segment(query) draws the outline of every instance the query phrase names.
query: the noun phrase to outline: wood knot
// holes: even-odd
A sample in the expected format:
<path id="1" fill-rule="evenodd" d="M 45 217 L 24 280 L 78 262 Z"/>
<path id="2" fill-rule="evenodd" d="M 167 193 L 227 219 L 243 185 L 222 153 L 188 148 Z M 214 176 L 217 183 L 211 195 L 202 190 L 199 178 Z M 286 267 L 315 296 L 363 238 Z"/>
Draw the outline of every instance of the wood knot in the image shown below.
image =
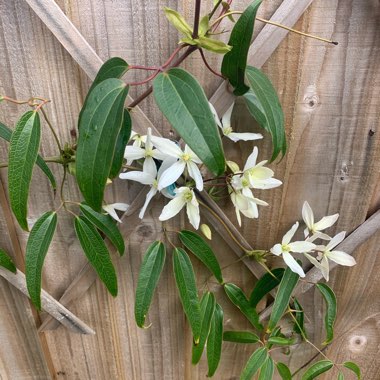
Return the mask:
<path id="1" fill-rule="evenodd" d="M 359 352 L 364 351 L 367 345 L 367 337 L 362 335 L 355 335 L 351 337 L 349 341 L 349 350 L 353 352 Z"/>
<path id="2" fill-rule="evenodd" d="M 137 234 L 143 237 L 150 237 L 153 233 L 153 229 L 150 225 L 144 224 L 143 224 L 139 226 L 137 230 Z"/>
<path id="3" fill-rule="evenodd" d="M 303 100 L 303 103 L 306 109 L 310 110 L 314 110 L 319 104 L 319 97 L 317 94 L 317 89 L 315 85 L 309 85 L 306 89 Z"/>
<path id="4" fill-rule="evenodd" d="M 375 130 L 371 128 L 369 131 L 368 135 L 371 137 L 374 136 L 375 132 Z"/>

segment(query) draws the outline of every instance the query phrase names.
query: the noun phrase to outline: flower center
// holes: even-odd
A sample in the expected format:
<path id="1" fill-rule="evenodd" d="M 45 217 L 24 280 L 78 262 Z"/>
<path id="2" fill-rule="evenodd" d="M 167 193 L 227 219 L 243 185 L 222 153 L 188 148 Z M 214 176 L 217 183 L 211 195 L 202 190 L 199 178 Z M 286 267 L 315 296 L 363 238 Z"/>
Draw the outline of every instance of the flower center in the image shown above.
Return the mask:
<path id="1" fill-rule="evenodd" d="M 290 249 L 289 245 L 285 244 L 281 246 L 283 252 L 290 252 L 291 249 Z"/>
<path id="2" fill-rule="evenodd" d="M 191 156 L 190 155 L 185 153 L 185 155 L 184 153 L 181 157 L 182 160 L 186 162 L 190 160 L 191 160 Z"/>
<path id="3" fill-rule="evenodd" d="M 222 129 L 224 135 L 230 135 L 228 134 L 232 133 L 232 128 L 230 127 L 224 127 L 223 130 Z"/>
<path id="4" fill-rule="evenodd" d="M 145 149 L 145 158 L 150 157 L 154 156 L 153 155 L 153 149 Z"/>
<path id="5" fill-rule="evenodd" d="M 152 184 L 153 187 L 157 189 L 158 185 L 158 181 L 155 179 Z"/>
<path id="6" fill-rule="evenodd" d="M 187 191 L 183 196 L 185 201 L 188 202 L 190 202 L 192 200 L 193 196 L 191 191 Z"/>
<path id="7" fill-rule="evenodd" d="M 241 182 L 242 186 L 245 187 L 249 187 L 250 183 L 249 182 L 246 178 L 243 178 Z"/>

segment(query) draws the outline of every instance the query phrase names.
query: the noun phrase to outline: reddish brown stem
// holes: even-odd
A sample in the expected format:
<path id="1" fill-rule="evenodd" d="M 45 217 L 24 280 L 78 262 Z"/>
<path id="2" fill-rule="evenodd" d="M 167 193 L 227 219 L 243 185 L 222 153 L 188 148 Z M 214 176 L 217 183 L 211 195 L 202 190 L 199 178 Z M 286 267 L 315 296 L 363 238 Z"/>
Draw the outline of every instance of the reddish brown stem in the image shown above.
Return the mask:
<path id="1" fill-rule="evenodd" d="M 225 79 L 223 75 L 213 70 L 207 61 L 203 51 L 202 49 L 199 49 L 202 59 L 204 63 L 210 72 L 211 72 L 215 75 L 223 79 Z"/>
<path id="2" fill-rule="evenodd" d="M 196 0 L 195 3 L 195 9 L 194 24 L 193 33 L 192 35 L 193 39 L 199 38 L 198 37 L 199 24 L 200 18 L 201 0 Z"/>
<path id="3" fill-rule="evenodd" d="M 129 68 L 129 70 L 134 70 L 132 69 L 139 70 L 154 71 L 159 70 L 159 67 L 153 67 L 138 65 L 130 65 Z"/>

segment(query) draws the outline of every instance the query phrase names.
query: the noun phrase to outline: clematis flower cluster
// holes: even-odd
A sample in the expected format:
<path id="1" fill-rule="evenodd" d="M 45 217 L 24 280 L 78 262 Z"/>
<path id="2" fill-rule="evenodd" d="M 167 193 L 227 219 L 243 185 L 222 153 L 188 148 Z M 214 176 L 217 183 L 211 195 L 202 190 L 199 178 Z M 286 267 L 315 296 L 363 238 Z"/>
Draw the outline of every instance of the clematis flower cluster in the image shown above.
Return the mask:
<path id="1" fill-rule="evenodd" d="M 285 263 L 290 269 L 301 277 L 306 277 L 302 267 L 293 256 L 298 254 L 302 255 L 310 261 L 316 268 L 320 270 L 327 282 L 329 278 L 330 265 L 328 261 L 332 261 L 340 265 L 347 266 L 352 266 L 356 264 L 355 259 L 347 253 L 335 249 L 345 238 L 346 232 L 344 231 L 339 233 L 331 238 L 328 234 L 321 232 L 332 226 L 338 220 L 339 214 L 330 215 L 324 217 L 316 223 L 314 221 L 314 214 L 308 202 L 306 200 L 303 205 L 302 212 L 303 220 L 306 225 L 304 232 L 305 241 L 299 241 L 291 242 L 299 226 L 299 222 L 296 222 L 288 232 L 283 237 L 281 243 L 275 244 L 270 251 L 277 256 L 282 256 Z M 318 240 L 329 242 L 326 244 L 316 245 L 314 242 Z"/>

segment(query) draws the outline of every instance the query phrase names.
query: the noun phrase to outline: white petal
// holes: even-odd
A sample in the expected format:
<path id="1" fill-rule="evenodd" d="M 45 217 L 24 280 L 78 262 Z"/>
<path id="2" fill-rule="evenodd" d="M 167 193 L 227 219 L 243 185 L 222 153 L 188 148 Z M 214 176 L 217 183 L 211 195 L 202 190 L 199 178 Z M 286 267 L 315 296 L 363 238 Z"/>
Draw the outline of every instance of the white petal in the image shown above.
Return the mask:
<path id="1" fill-rule="evenodd" d="M 311 230 L 313 229 L 314 221 L 314 217 L 313 212 L 308 202 L 306 201 L 305 201 L 302 208 L 302 216 L 305 223 L 309 230 Z"/>
<path id="2" fill-rule="evenodd" d="M 252 202 L 248 202 L 248 208 L 240 211 L 243 213 L 244 217 L 245 216 L 252 219 L 254 218 L 258 218 L 258 208 L 256 204 L 257 203 Z"/>
<path id="3" fill-rule="evenodd" d="M 223 128 L 216 111 L 213 105 L 209 102 L 210 109 L 212 113 L 216 123 L 221 129 Z"/>
<path id="4" fill-rule="evenodd" d="M 128 210 L 129 206 L 129 204 L 123 203 L 115 203 L 108 205 L 114 208 L 114 209 L 119 210 L 124 212 Z"/>
<path id="5" fill-rule="evenodd" d="M 157 189 L 153 187 L 152 187 L 148 193 L 147 193 L 145 202 L 141 210 L 140 209 L 139 218 L 142 219 L 143 219 L 144 215 L 146 211 L 147 207 L 149 204 L 151 200 L 157 192 Z"/>
<path id="6" fill-rule="evenodd" d="M 151 140 L 151 128 L 149 127 L 147 131 L 146 139 L 145 144 L 145 150 L 152 150 L 153 146 Z"/>
<path id="7" fill-rule="evenodd" d="M 166 153 L 162 152 L 161 151 L 157 149 L 153 149 L 151 152 L 152 157 L 162 161 L 164 160 L 168 157 L 172 157 L 173 156 L 168 156 Z"/>
<path id="8" fill-rule="evenodd" d="M 222 124 L 224 128 L 232 126 L 231 125 L 231 119 L 234 106 L 234 102 L 228 109 L 225 113 L 222 118 Z"/>
<path id="9" fill-rule="evenodd" d="M 297 241 L 288 244 L 292 252 L 301 253 L 309 252 L 315 249 L 316 247 L 316 245 L 312 243 L 304 241 Z"/>
<path id="10" fill-rule="evenodd" d="M 254 167 L 249 170 L 248 171 L 249 176 L 252 177 L 253 180 L 266 180 L 272 177 L 273 177 L 274 173 L 273 170 L 263 166 L 259 167 L 255 166 L 257 167 Z"/>
<path id="11" fill-rule="evenodd" d="M 289 244 L 289 243 L 294 235 L 298 228 L 299 224 L 297 221 L 291 228 L 284 236 L 282 240 L 282 244 L 285 245 Z"/>
<path id="12" fill-rule="evenodd" d="M 340 265 L 347 266 L 352 266 L 356 264 L 356 260 L 350 255 L 342 251 L 332 251 L 326 254 L 326 256 L 331 260 Z"/>
<path id="13" fill-rule="evenodd" d="M 186 165 L 185 162 L 180 160 L 180 161 L 175 162 L 174 164 L 164 171 L 160 177 L 158 184 L 158 189 L 160 190 L 174 183 L 180 177 L 184 170 Z"/>
<path id="14" fill-rule="evenodd" d="M 187 161 L 187 167 L 189 175 L 194 179 L 196 184 L 196 188 L 200 191 L 204 190 L 203 189 L 203 179 L 200 171 L 197 165 L 193 162 L 189 161 L 188 163 Z"/>
<path id="15" fill-rule="evenodd" d="M 328 260 L 326 256 L 323 256 L 321 263 L 321 270 L 323 277 L 327 280 L 325 281 L 329 281 L 329 264 Z"/>
<path id="16" fill-rule="evenodd" d="M 236 142 L 241 140 L 242 141 L 251 141 L 261 139 L 263 138 L 263 135 L 256 133 L 242 133 L 232 132 L 227 135 L 226 136 L 233 141 Z"/>
<path id="17" fill-rule="evenodd" d="M 186 203 L 182 196 L 178 196 L 173 199 L 164 207 L 160 216 L 159 215 L 159 220 L 162 221 L 168 220 L 178 214 L 185 205 Z"/>
<path id="18" fill-rule="evenodd" d="M 346 232 L 344 231 L 341 232 L 333 237 L 327 245 L 326 248 L 326 250 L 331 250 L 334 248 L 344 240 Z"/>
<path id="19" fill-rule="evenodd" d="M 202 164 L 202 162 L 199 158 L 187 144 L 186 144 L 184 149 L 184 153 L 190 155 L 192 161 L 198 164 Z"/>
<path id="20" fill-rule="evenodd" d="M 129 171 L 131 172 L 121 173 L 118 178 L 125 179 L 134 181 L 147 185 L 152 185 L 155 178 L 149 174 L 142 171 Z"/>
<path id="21" fill-rule="evenodd" d="M 317 232 L 310 237 L 306 239 L 306 241 L 311 242 L 313 242 L 318 239 L 327 240 L 327 241 L 331 240 L 331 237 L 330 237 L 326 234 L 319 232 Z M 306 235 L 306 232 L 309 233 L 309 231 L 306 227 L 305 232 Z"/>
<path id="22" fill-rule="evenodd" d="M 163 153 L 170 156 L 179 158 L 183 153 L 180 147 L 174 142 L 168 139 L 155 136 L 152 136 L 151 140 L 152 140 L 153 145 Z"/>
<path id="23" fill-rule="evenodd" d="M 249 156 L 244 167 L 243 171 L 245 171 L 249 169 L 254 167 L 256 164 L 258 153 L 258 148 L 255 146 L 252 153 Z"/>
<path id="24" fill-rule="evenodd" d="M 193 202 L 188 202 L 186 207 L 187 215 L 191 224 L 196 230 L 199 228 L 200 220 L 199 206 L 196 206 L 191 203 Z"/>
<path id="25" fill-rule="evenodd" d="M 314 228 L 318 231 L 326 229 L 330 227 L 336 222 L 339 217 L 339 214 L 336 214 L 332 215 L 323 217 L 320 221 L 314 224 Z"/>
<path id="26" fill-rule="evenodd" d="M 319 269 L 321 269 L 321 265 L 319 261 L 315 258 L 309 254 L 308 253 L 304 253 L 304 255 L 313 265 Z"/>
<path id="27" fill-rule="evenodd" d="M 143 164 L 143 172 L 144 172 L 150 175 L 151 177 L 156 178 L 157 174 L 157 169 L 156 164 L 153 159 L 152 157 L 146 157 Z"/>
<path id="28" fill-rule="evenodd" d="M 270 250 L 270 252 L 277 256 L 281 255 L 282 253 L 282 248 L 281 244 L 275 244 Z"/>
<path id="29" fill-rule="evenodd" d="M 125 159 L 134 160 L 142 158 L 145 156 L 145 150 L 139 147 L 133 146 L 126 146 L 124 154 L 124 157 Z"/>
<path id="30" fill-rule="evenodd" d="M 292 256 L 290 253 L 286 252 L 283 253 L 283 258 L 286 264 L 292 271 L 296 273 L 301 277 L 305 277 L 305 274 L 302 268 Z"/>
<path id="31" fill-rule="evenodd" d="M 104 205 L 103 207 L 102 205 L 102 209 L 108 213 L 111 217 L 120 223 L 121 223 L 121 221 L 112 205 Z"/>
<path id="32" fill-rule="evenodd" d="M 282 185 L 282 183 L 280 180 L 273 178 L 263 179 L 265 180 L 255 179 L 250 177 L 249 179 L 250 181 L 251 187 L 257 189 L 270 189 L 278 187 Z"/>
<path id="33" fill-rule="evenodd" d="M 163 161 L 161 164 L 161 165 L 158 170 L 157 177 L 160 178 L 163 172 L 171 166 L 177 161 L 177 158 L 171 157 L 172 156 L 167 156 Z"/>

